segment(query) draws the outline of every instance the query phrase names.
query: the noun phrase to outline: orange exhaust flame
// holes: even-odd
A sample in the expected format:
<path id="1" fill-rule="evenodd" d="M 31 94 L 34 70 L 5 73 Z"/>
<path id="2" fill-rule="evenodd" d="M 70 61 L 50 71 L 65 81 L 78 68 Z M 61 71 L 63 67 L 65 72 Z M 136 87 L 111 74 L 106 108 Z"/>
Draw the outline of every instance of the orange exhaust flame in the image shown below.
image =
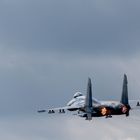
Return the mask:
<path id="1" fill-rule="evenodd" d="M 107 114 L 107 109 L 105 107 L 101 109 L 101 113 L 103 116 Z"/>

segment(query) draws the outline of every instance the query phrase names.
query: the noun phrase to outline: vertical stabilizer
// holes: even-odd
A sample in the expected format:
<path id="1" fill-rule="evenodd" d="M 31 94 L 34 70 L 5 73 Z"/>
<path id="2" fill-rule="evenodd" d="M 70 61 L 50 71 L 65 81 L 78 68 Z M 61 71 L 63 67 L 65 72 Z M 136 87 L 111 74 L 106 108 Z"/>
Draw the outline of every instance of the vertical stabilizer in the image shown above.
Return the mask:
<path id="1" fill-rule="evenodd" d="M 128 96 L 128 89 L 127 85 L 128 83 L 126 74 L 124 74 L 123 85 L 122 90 L 122 94 L 121 101 L 120 102 L 125 105 L 129 105 Z"/>
<path id="2" fill-rule="evenodd" d="M 92 107 L 92 88 L 91 79 L 89 77 L 88 79 L 87 92 L 86 98 L 85 101 L 85 106 L 88 107 Z"/>
<path id="3" fill-rule="evenodd" d="M 91 80 L 89 77 L 88 79 L 87 92 L 85 100 L 85 111 L 87 115 L 87 118 L 85 119 L 90 120 L 92 119 L 92 112 L 93 108 L 92 103 L 92 87 Z"/>

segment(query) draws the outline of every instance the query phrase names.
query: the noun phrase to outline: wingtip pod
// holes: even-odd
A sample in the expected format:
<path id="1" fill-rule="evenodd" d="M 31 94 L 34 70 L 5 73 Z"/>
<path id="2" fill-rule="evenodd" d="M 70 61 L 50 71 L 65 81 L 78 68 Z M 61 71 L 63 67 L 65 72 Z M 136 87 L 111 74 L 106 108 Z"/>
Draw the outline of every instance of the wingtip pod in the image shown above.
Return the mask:
<path id="1" fill-rule="evenodd" d="M 45 110 L 39 110 L 36 112 L 41 113 L 43 113 L 47 111 Z"/>

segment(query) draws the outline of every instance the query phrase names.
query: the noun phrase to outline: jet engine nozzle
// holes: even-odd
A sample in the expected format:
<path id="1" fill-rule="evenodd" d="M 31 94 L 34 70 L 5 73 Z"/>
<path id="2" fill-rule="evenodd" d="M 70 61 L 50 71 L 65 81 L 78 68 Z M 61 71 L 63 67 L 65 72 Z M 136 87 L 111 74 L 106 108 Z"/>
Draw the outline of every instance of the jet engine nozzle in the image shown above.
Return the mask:
<path id="1" fill-rule="evenodd" d="M 123 114 L 126 114 L 126 116 L 129 116 L 130 106 L 128 105 L 123 105 L 121 109 Z"/>
<path id="2" fill-rule="evenodd" d="M 102 109 L 101 107 L 101 113 L 103 116 L 107 115 L 107 110 L 104 106 Z"/>

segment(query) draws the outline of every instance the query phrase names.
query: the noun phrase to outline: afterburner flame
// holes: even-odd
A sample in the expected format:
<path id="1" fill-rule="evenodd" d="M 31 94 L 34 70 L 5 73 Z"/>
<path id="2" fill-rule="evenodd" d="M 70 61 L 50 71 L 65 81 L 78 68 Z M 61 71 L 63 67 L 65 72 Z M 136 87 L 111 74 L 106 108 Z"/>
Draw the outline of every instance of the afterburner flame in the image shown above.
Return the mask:
<path id="1" fill-rule="evenodd" d="M 107 114 L 107 109 L 105 107 L 101 109 L 101 113 L 103 116 Z"/>
<path id="2" fill-rule="evenodd" d="M 125 113 L 127 112 L 127 107 L 125 106 L 122 107 L 122 112 Z"/>

